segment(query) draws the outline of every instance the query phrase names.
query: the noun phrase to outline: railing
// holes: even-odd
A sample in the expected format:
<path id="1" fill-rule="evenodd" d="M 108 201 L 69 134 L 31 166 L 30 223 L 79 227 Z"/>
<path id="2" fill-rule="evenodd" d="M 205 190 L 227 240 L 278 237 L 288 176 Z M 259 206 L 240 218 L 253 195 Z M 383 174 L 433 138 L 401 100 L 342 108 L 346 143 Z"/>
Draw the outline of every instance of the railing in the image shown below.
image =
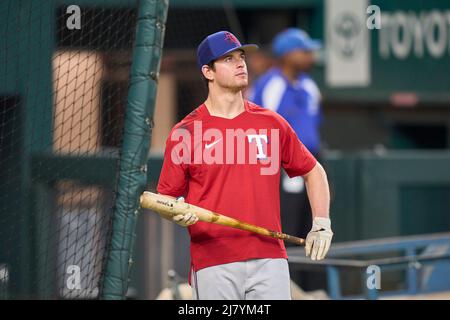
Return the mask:
<path id="1" fill-rule="evenodd" d="M 305 255 L 303 248 L 288 248 L 289 262 L 293 268 L 321 270 L 326 272 L 328 284 L 328 293 L 331 299 L 365 298 L 372 299 L 397 295 L 414 295 L 420 293 L 443 291 L 442 286 L 438 286 L 431 281 L 431 274 L 435 273 L 435 277 L 440 279 L 441 284 L 449 283 L 445 289 L 450 291 L 450 233 L 439 233 L 421 236 L 411 236 L 358 241 L 333 245 L 326 259 L 319 261 L 313 261 Z M 380 277 L 384 270 L 406 270 L 406 288 L 402 290 L 384 291 L 379 288 L 367 286 L 367 281 L 362 281 L 362 289 L 365 294 L 358 296 L 344 296 L 342 292 L 341 273 L 343 269 L 350 269 L 360 275 L 363 280 L 373 275 L 368 269 L 372 266 L 379 267 Z M 361 259 L 355 259 L 350 257 L 358 256 L 391 255 L 400 252 L 401 256 Z M 426 265 L 432 268 L 426 277 L 422 271 Z M 437 263 L 440 263 L 439 268 L 435 268 Z"/>

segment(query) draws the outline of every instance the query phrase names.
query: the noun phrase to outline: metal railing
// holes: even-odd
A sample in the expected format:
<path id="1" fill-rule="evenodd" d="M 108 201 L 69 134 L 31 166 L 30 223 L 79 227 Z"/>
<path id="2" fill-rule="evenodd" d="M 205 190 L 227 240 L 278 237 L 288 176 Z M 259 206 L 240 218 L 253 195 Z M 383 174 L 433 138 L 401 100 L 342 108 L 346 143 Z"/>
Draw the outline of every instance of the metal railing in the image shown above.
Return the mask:
<path id="1" fill-rule="evenodd" d="M 419 293 L 426 293 L 443 291 L 429 280 L 432 273 L 441 280 L 441 283 L 449 283 L 447 290 L 450 290 L 450 233 L 439 233 L 421 236 L 411 236 L 358 241 L 337 244 L 333 245 L 326 259 L 319 261 L 313 261 L 305 255 L 303 248 L 288 248 L 289 262 L 294 269 L 312 269 L 326 272 L 328 284 L 328 293 L 331 299 L 365 298 L 372 299 L 397 295 L 415 295 Z M 405 279 L 406 284 L 405 289 L 388 291 L 368 286 L 366 281 L 362 281 L 362 288 L 363 294 L 358 296 L 344 296 L 342 292 L 341 274 L 344 269 L 349 269 L 358 274 L 362 279 L 366 279 L 373 274 L 366 271 L 372 266 L 378 267 L 381 275 L 384 271 L 403 270 L 407 273 Z M 426 266 L 431 266 L 427 275 L 423 271 Z M 369 258 L 375 255 L 382 256 L 378 258 Z M 393 254 L 398 255 L 393 257 L 385 257 Z M 441 264 L 439 268 L 435 268 L 437 263 Z"/>

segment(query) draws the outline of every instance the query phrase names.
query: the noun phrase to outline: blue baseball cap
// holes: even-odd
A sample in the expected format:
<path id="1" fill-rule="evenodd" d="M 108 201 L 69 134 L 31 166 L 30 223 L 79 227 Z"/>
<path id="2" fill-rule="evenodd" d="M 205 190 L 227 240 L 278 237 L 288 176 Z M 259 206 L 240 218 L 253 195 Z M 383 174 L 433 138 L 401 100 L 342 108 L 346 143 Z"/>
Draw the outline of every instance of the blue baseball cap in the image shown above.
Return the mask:
<path id="1" fill-rule="evenodd" d="M 321 40 L 314 40 L 310 38 L 306 32 L 301 29 L 297 28 L 289 28 L 277 34 L 274 39 L 272 45 L 272 49 L 273 53 L 276 57 L 280 57 L 292 51 L 297 50 L 312 51 L 320 49 L 322 46 Z"/>
<path id="2" fill-rule="evenodd" d="M 240 49 L 247 53 L 258 49 L 258 46 L 254 44 L 250 44 L 242 45 L 238 39 L 230 32 L 226 31 L 220 31 L 206 37 L 199 45 L 197 51 L 197 63 L 199 68 L 201 69 L 203 65 L 206 65 L 212 61 L 217 59 L 226 54 L 238 49 Z"/>

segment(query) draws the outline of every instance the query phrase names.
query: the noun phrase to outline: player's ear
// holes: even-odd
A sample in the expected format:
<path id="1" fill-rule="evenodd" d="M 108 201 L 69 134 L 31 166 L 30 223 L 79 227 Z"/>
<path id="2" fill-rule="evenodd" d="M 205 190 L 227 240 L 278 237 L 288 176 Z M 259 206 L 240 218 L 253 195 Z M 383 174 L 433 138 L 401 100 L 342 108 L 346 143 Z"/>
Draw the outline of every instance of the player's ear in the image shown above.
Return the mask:
<path id="1" fill-rule="evenodd" d="M 212 81 L 214 77 L 213 78 L 213 74 L 214 70 L 211 67 L 207 65 L 203 65 L 202 68 L 202 73 L 205 78 L 211 81 Z"/>

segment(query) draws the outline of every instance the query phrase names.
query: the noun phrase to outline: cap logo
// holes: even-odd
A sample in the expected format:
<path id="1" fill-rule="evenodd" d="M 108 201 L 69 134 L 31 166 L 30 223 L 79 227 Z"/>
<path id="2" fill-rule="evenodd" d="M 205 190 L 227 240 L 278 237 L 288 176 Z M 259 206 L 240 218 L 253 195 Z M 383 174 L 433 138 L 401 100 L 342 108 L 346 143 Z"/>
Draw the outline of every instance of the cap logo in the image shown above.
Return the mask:
<path id="1" fill-rule="evenodd" d="M 238 39 L 232 34 L 228 32 L 226 32 L 225 35 L 225 40 L 226 40 L 239 46 L 241 45 Z"/>

